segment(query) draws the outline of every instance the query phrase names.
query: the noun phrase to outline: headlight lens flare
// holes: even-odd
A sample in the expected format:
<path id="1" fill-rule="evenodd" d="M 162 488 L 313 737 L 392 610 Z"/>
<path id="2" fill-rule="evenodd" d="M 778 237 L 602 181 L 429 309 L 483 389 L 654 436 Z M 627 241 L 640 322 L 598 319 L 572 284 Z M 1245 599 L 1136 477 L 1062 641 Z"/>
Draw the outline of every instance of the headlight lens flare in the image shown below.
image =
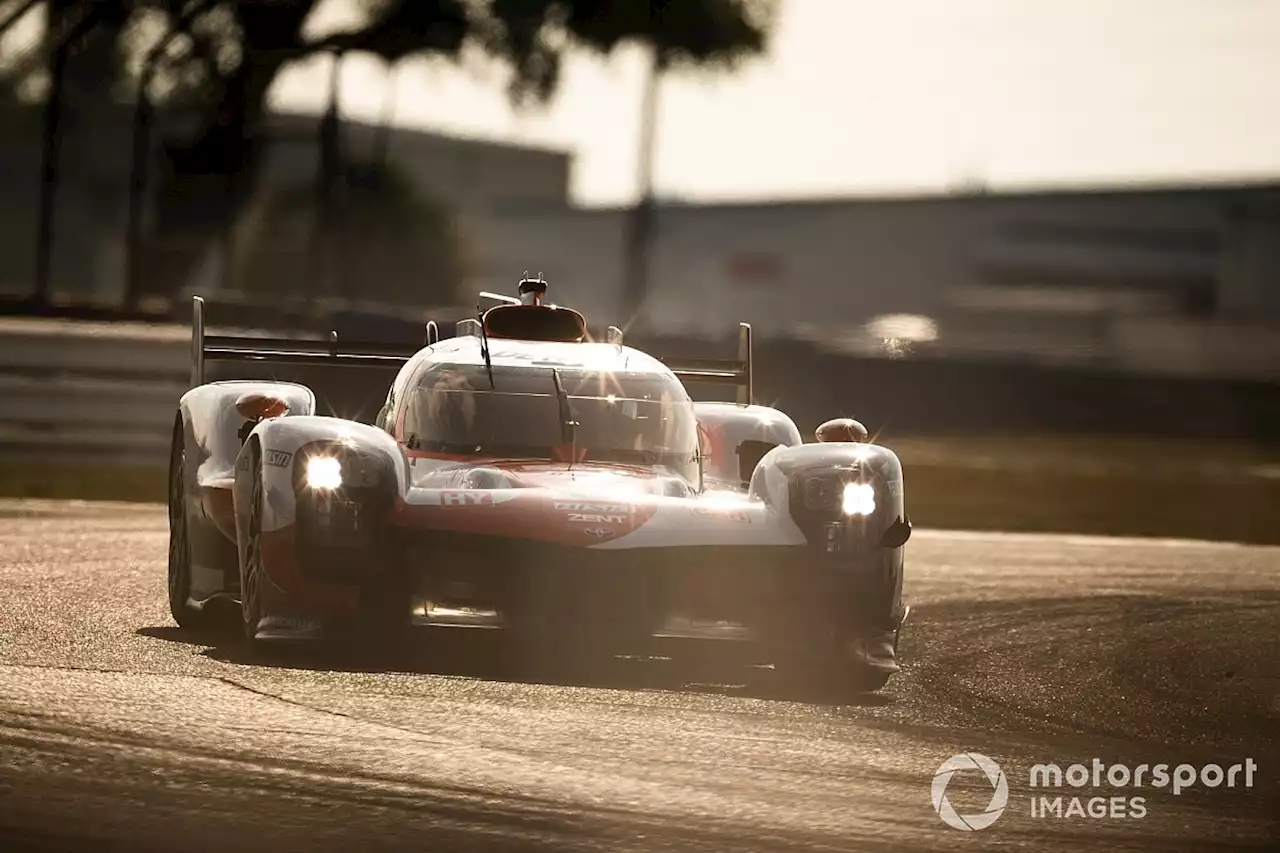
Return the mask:
<path id="1" fill-rule="evenodd" d="M 332 490 L 341 487 L 343 480 L 340 460 L 332 457 L 317 456 L 310 459 L 307 465 L 306 479 L 308 486 L 315 489 Z"/>
<path id="2" fill-rule="evenodd" d="M 874 489 L 872 485 L 867 483 L 847 483 L 844 488 L 842 499 L 842 512 L 847 515 L 871 515 L 875 510 L 876 506 Z"/>

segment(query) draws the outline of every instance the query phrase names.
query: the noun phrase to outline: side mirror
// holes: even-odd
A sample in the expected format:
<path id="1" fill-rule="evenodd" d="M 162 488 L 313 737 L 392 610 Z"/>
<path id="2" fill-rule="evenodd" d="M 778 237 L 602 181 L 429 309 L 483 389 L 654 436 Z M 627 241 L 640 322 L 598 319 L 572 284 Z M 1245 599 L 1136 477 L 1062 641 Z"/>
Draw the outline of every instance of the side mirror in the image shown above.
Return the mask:
<path id="1" fill-rule="evenodd" d="M 749 484 L 756 468 L 761 459 L 769 452 L 780 444 L 775 442 L 751 439 L 741 441 L 736 450 L 738 458 L 740 480 L 745 485 Z"/>
<path id="2" fill-rule="evenodd" d="M 909 517 L 899 516 L 882 535 L 881 546 L 887 549 L 893 549 L 901 547 L 909 540 L 912 531 L 912 527 Z"/>
<path id="3" fill-rule="evenodd" d="M 256 421 L 280 417 L 286 414 L 289 410 L 289 406 L 286 400 L 274 395 L 257 392 L 247 392 L 239 397 L 236 401 L 235 406 L 238 413 L 247 420 Z"/>
<path id="4" fill-rule="evenodd" d="M 851 418 L 836 418 L 823 423 L 816 431 L 817 442 L 855 442 L 862 443 L 868 441 L 868 432 L 864 425 Z"/>
<path id="5" fill-rule="evenodd" d="M 237 411 L 246 421 L 237 434 L 242 444 L 246 441 L 256 424 L 264 420 L 281 417 L 288 413 L 290 407 L 286 400 L 274 395 L 257 392 L 246 392 L 237 399 L 235 405 Z"/>

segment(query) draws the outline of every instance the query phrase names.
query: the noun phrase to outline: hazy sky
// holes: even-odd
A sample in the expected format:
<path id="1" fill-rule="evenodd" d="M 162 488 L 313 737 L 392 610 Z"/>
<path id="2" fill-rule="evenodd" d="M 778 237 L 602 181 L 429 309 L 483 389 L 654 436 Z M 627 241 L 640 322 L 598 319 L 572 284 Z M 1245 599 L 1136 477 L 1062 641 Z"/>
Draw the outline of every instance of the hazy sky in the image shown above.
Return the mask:
<path id="1" fill-rule="evenodd" d="M 980 179 L 992 186 L 1106 184 L 1129 180 L 1223 180 L 1280 176 L 1280 0 L 830 0 L 784 0 L 770 53 L 729 76 L 670 76 L 664 84 L 655 166 L 657 189 L 662 196 L 702 199 L 933 191 Z M 405 63 L 397 74 L 396 121 L 406 125 L 570 149 L 575 154 L 574 197 L 586 205 L 625 202 L 633 197 L 643 57 L 631 50 L 605 60 L 579 56 L 568 64 L 559 96 L 546 109 L 517 115 L 506 104 L 500 71 L 477 62 L 464 69 L 420 61 Z M 378 62 L 353 56 L 344 71 L 342 102 L 347 115 L 377 118 L 382 111 L 387 74 Z M 326 93 L 324 59 L 279 81 L 277 102 L 291 109 L 317 108 Z M 329 0 L 317 30 L 340 24 L 350 0 Z"/>

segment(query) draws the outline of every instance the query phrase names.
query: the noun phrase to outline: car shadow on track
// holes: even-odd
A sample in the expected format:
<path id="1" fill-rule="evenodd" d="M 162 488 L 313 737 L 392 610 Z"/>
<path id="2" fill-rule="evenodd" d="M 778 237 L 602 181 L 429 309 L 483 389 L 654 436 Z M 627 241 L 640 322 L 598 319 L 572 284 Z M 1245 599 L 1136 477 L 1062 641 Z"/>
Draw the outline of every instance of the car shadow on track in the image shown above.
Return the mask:
<path id="1" fill-rule="evenodd" d="M 211 636 L 205 637 L 197 632 L 174 625 L 162 626 L 144 627 L 135 631 L 136 635 L 153 639 L 157 639 L 179 644 L 197 646 L 207 646 L 216 638 Z"/>
<path id="2" fill-rule="evenodd" d="M 891 689 L 885 693 L 860 693 L 805 678 L 782 678 L 770 667 L 717 659 L 699 654 L 683 660 L 672 656 L 616 656 L 573 667 L 558 668 L 553 672 L 537 671 L 509 658 L 492 637 L 476 637 L 474 632 L 435 628 L 433 636 L 407 646 L 345 645 L 287 645 L 252 648 L 231 628 L 195 631 L 174 626 L 150 626 L 136 630 L 138 636 L 204 648 L 199 654 L 212 660 L 240 665 L 325 672 L 380 674 L 417 674 L 525 684 L 627 690 L 662 690 L 825 705 L 879 707 L 895 703 Z"/>

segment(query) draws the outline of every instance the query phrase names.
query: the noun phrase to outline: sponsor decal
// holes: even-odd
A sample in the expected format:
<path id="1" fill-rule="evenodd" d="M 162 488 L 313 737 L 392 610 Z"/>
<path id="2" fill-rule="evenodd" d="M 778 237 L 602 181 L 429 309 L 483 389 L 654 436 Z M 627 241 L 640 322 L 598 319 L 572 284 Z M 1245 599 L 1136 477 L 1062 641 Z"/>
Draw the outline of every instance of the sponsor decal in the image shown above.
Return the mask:
<path id="1" fill-rule="evenodd" d="M 554 510 L 567 513 L 566 520 L 570 522 L 593 524 L 621 524 L 626 522 L 630 515 L 632 507 L 624 504 L 565 501 L 555 501 L 553 505 Z"/>
<path id="2" fill-rule="evenodd" d="M 611 515 L 624 515 L 630 512 L 631 508 L 629 505 L 605 503 L 571 502 L 556 501 L 553 508 L 558 511 L 564 511 L 586 513 L 601 513 Z"/>
<path id="3" fill-rule="evenodd" d="M 454 491 L 441 491 L 440 496 L 440 502 L 442 506 L 491 506 L 495 503 L 493 495 L 487 491 L 469 490 L 458 490 Z"/>
<path id="4" fill-rule="evenodd" d="M 750 515 L 745 508 L 724 508 L 694 507 L 692 513 L 696 516 L 712 519 L 724 520 L 747 524 L 751 523 Z"/>
<path id="5" fill-rule="evenodd" d="M 412 488 L 406 496 L 406 503 L 413 505 L 448 507 L 488 507 L 514 500 L 518 497 L 516 490 L 508 489 L 503 490 L 450 488 L 445 489 L 427 488 Z"/>
<path id="6" fill-rule="evenodd" d="M 620 524 L 626 521 L 626 516 L 622 515 L 609 515 L 597 513 L 568 513 L 567 520 L 571 522 L 588 523 L 607 523 Z"/>
<path id="7" fill-rule="evenodd" d="M 891 495 L 898 496 L 902 493 L 903 482 L 900 480 L 890 480 L 887 484 L 888 491 Z"/>
<path id="8" fill-rule="evenodd" d="M 271 467 L 283 468 L 288 466 L 292 458 L 292 453 L 278 450 L 269 449 L 265 451 L 265 463 Z"/>
<path id="9" fill-rule="evenodd" d="M 259 626 L 259 630 L 285 630 L 303 632 L 317 630 L 320 626 L 316 621 L 290 616 L 271 616 L 263 619 Z"/>
<path id="10" fill-rule="evenodd" d="M 598 538 L 602 538 L 609 535 L 615 531 L 607 528 L 588 528 L 583 531 L 586 535 Z"/>
<path id="11" fill-rule="evenodd" d="M 578 362 L 558 358 L 541 351 L 520 351 L 496 350 L 491 353 L 491 359 L 496 360 L 507 360 L 529 362 L 536 366 L 547 366 L 574 367 L 578 366 Z"/>

